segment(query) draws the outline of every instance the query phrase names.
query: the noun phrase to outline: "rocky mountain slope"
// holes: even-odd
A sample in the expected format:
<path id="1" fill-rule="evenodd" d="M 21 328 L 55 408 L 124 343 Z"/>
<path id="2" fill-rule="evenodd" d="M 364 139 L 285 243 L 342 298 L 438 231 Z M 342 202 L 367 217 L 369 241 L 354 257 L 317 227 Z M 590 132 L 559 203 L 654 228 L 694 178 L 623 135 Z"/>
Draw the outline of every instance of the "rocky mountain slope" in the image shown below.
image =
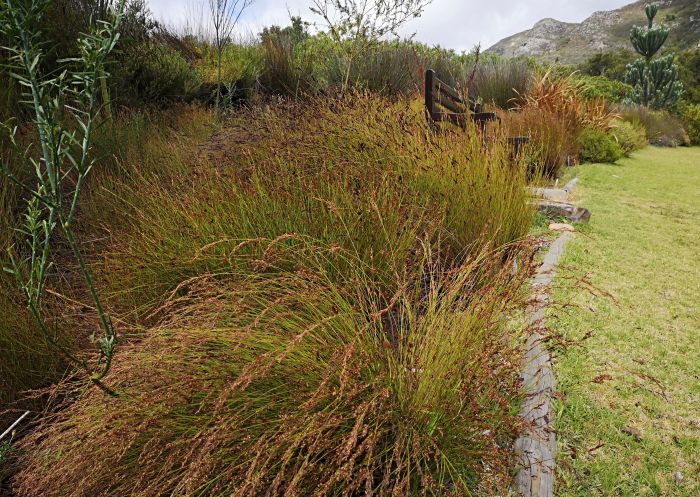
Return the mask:
<path id="1" fill-rule="evenodd" d="M 624 48 L 631 49 L 629 34 L 632 25 L 645 25 L 644 7 L 648 0 L 641 0 L 616 10 L 597 12 L 581 23 L 567 23 L 548 18 L 540 21 L 531 29 L 503 39 L 486 51 L 508 57 L 523 56 L 531 56 L 543 61 L 571 64 L 582 62 L 596 52 Z M 664 0 L 656 2 L 661 7 L 656 22 L 661 22 L 672 28 L 668 47 L 677 49 L 682 48 L 700 47 L 700 0 Z"/>

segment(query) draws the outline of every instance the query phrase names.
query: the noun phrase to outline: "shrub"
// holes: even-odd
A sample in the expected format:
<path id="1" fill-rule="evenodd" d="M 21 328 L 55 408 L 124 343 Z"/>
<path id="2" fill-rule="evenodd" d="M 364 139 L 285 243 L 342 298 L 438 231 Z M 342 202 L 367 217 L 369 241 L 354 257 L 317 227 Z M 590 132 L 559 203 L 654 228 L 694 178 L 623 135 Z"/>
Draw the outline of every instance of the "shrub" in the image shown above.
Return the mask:
<path id="1" fill-rule="evenodd" d="M 164 44 L 157 42 L 145 42 L 134 47 L 130 51 L 130 56 L 120 63 L 115 73 L 118 84 L 115 99 L 130 105 L 137 105 L 145 103 L 162 103 L 175 100 L 189 100 L 195 95 L 202 83 L 202 78 L 198 71 L 177 51 Z"/>
<path id="2" fill-rule="evenodd" d="M 678 57 L 679 75 L 684 87 L 684 99 L 693 104 L 700 104 L 700 48 L 696 48 L 681 52 Z"/>
<path id="3" fill-rule="evenodd" d="M 620 103 L 631 93 L 632 87 L 620 81 L 609 79 L 603 76 L 577 76 L 576 79 L 581 88 L 581 93 L 583 97 L 589 100 L 602 99 L 611 103 Z"/>
<path id="4" fill-rule="evenodd" d="M 627 69 L 627 65 L 635 59 L 635 54 L 627 49 L 623 49 L 605 52 L 599 52 L 592 56 L 585 62 L 578 67 L 584 74 L 592 76 L 603 76 L 611 80 L 620 81 L 624 80 Z"/>
<path id="5" fill-rule="evenodd" d="M 692 144 L 699 145 L 700 143 L 700 104 L 693 105 L 688 105 L 683 113 L 683 118 L 688 134 L 690 140 Z"/>
<path id="6" fill-rule="evenodd" d="M 580 87 L 571 76 L 565 77 L 557 77 L 547 72 L 535 82 L 526 96 L 524 104 L 520 105 L 517 112 L 506 113 L 504 119 L 511 135 L 525 135 L 531 138 L 527 149 L 531 159 L 532 169 L 551 178 L 557 178 L 564 164 L 570 164 L 578 159 L 580 150 L 580 136 L 584 129 L 591 128 L 606 130 L 610 128 L 614 115 L 609 109 L 605 101 L 601 99 L 587 100 L 582 97 Z"/>
<path id="7" fill-rule="evenodd" d="M 625 155 L 623 150 L 614 137 L 610 134 L 603 130 L 592 128 L 586 128 L 582 133 L 579 139 L 581 152 L 581 160 L 594 163 L 614 163 Z"/>
<path id="8" fill-rule="evenodd" d="M 624 121 L 643 126 L 646 131 L 647 140 L 653 145 L 660 146 L 672 147 L 689 144 L 690 140 L 681 121 L 666 111 L 655 111 L 640 105 L 624 105 L 618 109 L 618 113 Z"/>
<path id="9" fill-rule="evenodd" d="M 616 119 L 610 132 L 620 146 L 625 156 L 629 156 L 634 151 L 642 149 L 648 145 L 648 141 L 646 137 L 646 132 L 644 128 L 641 124 L 624 121 Z"/>

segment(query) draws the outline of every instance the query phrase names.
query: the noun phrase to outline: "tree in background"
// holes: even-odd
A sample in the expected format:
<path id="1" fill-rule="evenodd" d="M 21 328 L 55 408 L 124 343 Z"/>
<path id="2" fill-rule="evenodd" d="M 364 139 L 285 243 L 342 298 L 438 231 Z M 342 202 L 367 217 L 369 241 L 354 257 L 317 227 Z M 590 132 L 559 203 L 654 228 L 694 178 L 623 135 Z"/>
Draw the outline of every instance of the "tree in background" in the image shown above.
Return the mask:
<path id="1" fill-rule="evenodd" d="M 433 0 L 312 0 L 311 12 L 321 18 L 333 40 L 345 47 L 344 75 L 343 90 L 348 88 L 353 61 L 374 43 L 385 36 L 392 35 L 398 37 L 398 29 L 411 19 L 419 17 L 425 8 Z"/>
<path id="2" fill-rule="evenodd" d="M 658 12 L 658 5 L 647 5 L 645 11 L 648 21 L 648 27 L 633 26 L 630 36 L 631 42 L 636 52 L 643 57 L 627 66 L 626 83 L 634 87 L 630 98 L 633 102 L 657 109 L 671 107 L 677 103 L 683 92 L 683 86 L 679 79 L 677 66 L 674 62 L 674 55 L 669 55 L 655 59 L 654 58 L 667 40 L 670 32 L 669 28 L 663 25 L 654 26 L 654 19 Z"/>
<path id="3" fill-rule="evenodd" d="M 217 77 L 216 104 L 217 113 L 220 109 L 221 100 L 222 72 L 222 60 L 223 52 L 226 46 L 231 43 L 231 39 L 235 28 L 244 12 L 254 3 L 254 0 L 208 0 L 209 8 L 213 30 L 215 48 L 217 55 Z"/>
<path id="4" fill-rule="evenodd" d="M 635 57 L 634 53 L 628 49 L 600 52 L 592 56 L 579 66 L 579 70 L 583 73 L 590 76 L 602 76 L 613 80 L 624 81 L 628 64 L 634 61 Z"/>

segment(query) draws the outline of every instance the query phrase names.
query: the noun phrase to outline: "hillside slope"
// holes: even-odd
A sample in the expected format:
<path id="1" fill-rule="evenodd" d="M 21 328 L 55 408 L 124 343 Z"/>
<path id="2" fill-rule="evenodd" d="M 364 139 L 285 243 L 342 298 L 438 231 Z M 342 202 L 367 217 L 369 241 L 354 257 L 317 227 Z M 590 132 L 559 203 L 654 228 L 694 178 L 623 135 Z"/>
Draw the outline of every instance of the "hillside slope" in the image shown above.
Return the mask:
<path id="1" fill-rule="evenodd" d="M 645 25 L 644 6 L 649 0 L 641 0 L 616 10 L 597 12 L 581 23 L 568 23 L 549 18 L 541 20 L 531 29 L 503 39 L 486 51 L 508 57 L 532 56 L 543 61 L 575 64 L 587 59 L 594 52 L 625 48 L 630 48 L 629 33 L 632 25 Z M 672 28 L 668 47 L 681 48 L 700 47 L 700 3 L 696 0 L 664 0 L 659 2 L 660 10 L 657 20 Z"/>

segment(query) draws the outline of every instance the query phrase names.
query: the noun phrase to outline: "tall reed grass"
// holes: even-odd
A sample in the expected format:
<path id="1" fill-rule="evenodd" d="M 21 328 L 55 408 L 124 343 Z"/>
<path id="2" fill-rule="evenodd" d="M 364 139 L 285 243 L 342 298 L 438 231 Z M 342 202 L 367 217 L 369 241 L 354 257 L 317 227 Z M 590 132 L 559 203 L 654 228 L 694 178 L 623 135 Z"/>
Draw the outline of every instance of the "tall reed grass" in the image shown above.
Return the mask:
<path id="1" fill-rule="evenodd" d="M 262 237 L 270 240 L 293 232 L 350 250 L 379 271 L 385 280 L 409 259 L 418 238 L 441 239 L 443 250 L 456 260 L 486 238 L 498 247 L 524 237 L 532 219 L 524 187 L 526 179 L 522 167 L 511 163 L 504 135 L 485 146 L 475 130 L 431 134 L 420 107 L 362 94 L 339 100 L 326 100 L 247 112 L 215 138 L 209 157 L 215 162 L 209 174 L 182 173 L 172 178 L 165 189 L 159 181 L 122 189 L 132 210 L 127 237 L 116 240 L 101 262 L 110 281 L 106 283 L 128 308 L 155 306 L 182 281 L 201 273 L 229 269 L 232 263 L 220 255 L 231 253 L 241 241 Z M 106 198 L 95 202 L 88 217 L 97 220 L 115 216 L 123 201 Z M 261 249 L 248 245 L 235 250 L 247 253 Z"/>
<path id="2" fill-rule="evenodd" d="M 523 104 L 535 80 L 535 71 L 527 60 L 514 59 L 488 58 L 479 63 L 474 75 L 473 86 L 473 96 L 480 98 L 484 103 L 496 106 L 501 109 L 514 109 Z"/>
<path id="3" fill-rule="evenodd" d="M 289 251 L 280 248 L 275 256 L 298 261 L 304 266 L 270 276 L 236 273 L 200 276 L 186 294 L 172 299 L 169 316 L 141 343 L 124 352 L 114 375 L 120 400 L 81 396 L 21 442 L 25 467 L 15 480 L 20 495 L 50 497 L 197 495 L 365 495 L 464 495 L 505 493 L 509 482 L 510 450 L 506 447 L 517 427 L 513 403 L 519 394 L 516 340 L 503 329 L 501 317 L 517 300 L 512 293 L 525 273 L 514 277 L 509 266 L 501 266 L 500 254 L 482 253 L 447 272 L 437 271 L 430 252 L 418 252 L 418 264 L 397 276 L 399 290 L 387 307 L 380 303 L 383 289 L 375 286 L 371 267 L 345 251 L 301 242 Z M 341 262 L 355 268 L 349 282 L 327 273 L 329 268 Z"/>
<path id="4" fill-rule="evenodd" d="M 247 111 L 229 123 L 181 169 L 180 163 L 165 171 L 132 174 L 138 181 L 103 176 L 82 211 L 84 229 L 102 225 L 110 238 L 90 260 L 114 310 L 150 328 L 123 351 L 112 375 L 119 399 L 79 394 L 68 384 L 60 388 L 69 400 L 20 443 L 15 489 L 23 496 L 292 495 L 426 495 L 506 492 L 510 477 L 510 441 L 517 430 L 520 331 L 507 327 L 503 318 L 522 305 L 520 287 L 530 273 L 531 253 L 523 242 L 534 215 L 525 192 L 525 168 L 511 160 L 505 133 L 483 142 L 475 129 L 432 131 L 425 120 L 420 102 L 393 101 L 366 93 Z"/>

